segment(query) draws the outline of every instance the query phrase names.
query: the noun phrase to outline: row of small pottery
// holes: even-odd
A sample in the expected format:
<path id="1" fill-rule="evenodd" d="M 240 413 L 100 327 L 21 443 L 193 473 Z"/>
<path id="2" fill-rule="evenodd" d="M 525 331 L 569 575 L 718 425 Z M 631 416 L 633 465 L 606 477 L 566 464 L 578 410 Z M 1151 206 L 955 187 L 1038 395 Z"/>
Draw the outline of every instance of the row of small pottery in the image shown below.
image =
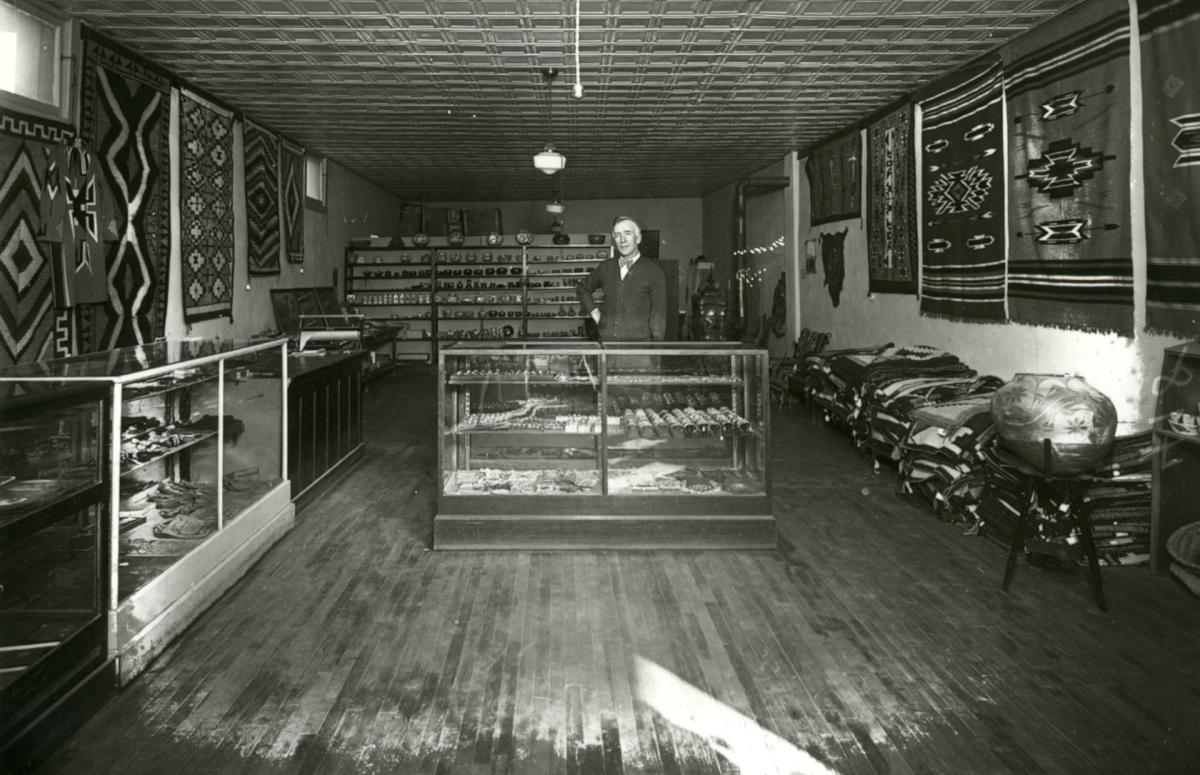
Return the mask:
<path id="1" fill-rule="evenodd" d="M 562 220 L 557 218 L 550 226 L 550 230 L 553 235 L 552 242 L 556 245 L 570 244 L 570 236 L 566 233 Z M 458 230 L 452 230 L 447 237 L 447 244 L 453 247 L 462 247 L 465 243 L 465 234 Z M 532 244 L 533 240 L 533 234 L 525 229 L 516 232 L 515 239 L 518 244 L 524 246 Z M 503 244 L 503 236 L 496 232 L 491 232 L 484 236 L 484 242 L 487 246 L 496 247 Z M 424 247 L 430 244 L 430 236 L 424 233 L 416 233 L 411 238 L 413 246 Z M 600 234 L 589 234 L 587 238 L 590 245 L 604 245 L 608 235 Z M 392 245 L 401 244 L 398 237 Z"/>
<path id="2" fill-rule="evenodd" d="M 1117 412 L 1111 400 L 1078 375 L 1033 374 L 1023 373 L 1016 375 L 992 396 L 991 411 L 998 435 L 1003 446 L 1040 471 L 1044 465 L 1043 440 L 1049 439 L 1052 447 L 1051 473 L 1056 476 L 1073 476 L 1087 472 L 1101 463 L 1111 448 L 1116 434 Z"/>

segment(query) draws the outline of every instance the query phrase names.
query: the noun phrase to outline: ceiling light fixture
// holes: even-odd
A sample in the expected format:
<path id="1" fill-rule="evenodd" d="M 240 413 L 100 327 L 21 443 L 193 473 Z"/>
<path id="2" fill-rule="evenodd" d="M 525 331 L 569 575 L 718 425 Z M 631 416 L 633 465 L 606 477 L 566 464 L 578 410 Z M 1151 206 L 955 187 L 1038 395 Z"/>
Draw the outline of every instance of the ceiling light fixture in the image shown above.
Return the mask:
<path id="1" fill-rule="evenodd" d="M 566 162 L 566 157 L 554 150 L 551 140 L 543 151 L 533 156 L 533 166 L 547 175 L 552 175 L 565 168 Z M 553 81 L 557 74 L 557 70 L 549 68 L 543 71 L 543 75 L 547 82 L 550 136 L 552 137 L 553 123 L 553 92 L 552 87 Z"/>

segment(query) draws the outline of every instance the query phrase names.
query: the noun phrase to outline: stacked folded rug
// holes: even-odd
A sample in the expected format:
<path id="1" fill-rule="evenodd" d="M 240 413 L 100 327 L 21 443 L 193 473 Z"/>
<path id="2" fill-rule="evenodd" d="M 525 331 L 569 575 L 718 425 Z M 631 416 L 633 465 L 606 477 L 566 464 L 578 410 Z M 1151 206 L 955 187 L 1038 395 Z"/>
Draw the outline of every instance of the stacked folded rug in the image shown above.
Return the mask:
<path id="1" fill-rule="evenodd" d="M 983 453 L 996 437 L 990 409 L 991 385 L 995 378 L 984 378 L 977 383 L 980 391 L 956 399 L 915 408 L 907 414 L 911 428 L 896 449 L 901 493 L 924 500 L 940 519 L 957 522 L 978 523 L 977 511 L 987 478 L 981 462 Z"/>
<path id="2" fill-rule="evenodd" d="M 1081 493 L 1101 565 L 1139 565 L 1148 563 L 1151 501 L 1151 464 L 1153 445 L 1151 433 L 1147 432 L 1117 437 L 1106 461 L 1090 473 Z M 981 533 L 1006 546 L 1011 544 L 1016 524 L 1027 495 L 1027 482 L 997 449 L 985 453 L 987 485 L 978 509 Z M 1044 488 L 1036 508 L 1025 546 L 1031 554 L 1074 562 L 1083 562 L 1079 531 L 1072 510 L 1079 504 L 1071 504 L 1064 488 Z"/>
<path id="3" fill-rule="evenodd" d="M 1008 547 L 1028 494 L 1028 479 L 1009 455 L 996 447 L 996 432 L 990 410 L 991 396 L 1004 382 L 996 376 L 982 376 L 947 351 L 925 346 L 901 346 L 891 344 L 825 351 L 799 358 L 790 382 L 830 425 L 847 429 L 856 445 L 869 451 L 874 458 L 897 461 L 901 493 L 926 503 L 940 519 L 971 524 L 971 530 Z M 1100 562 L 1111 565 L 1141 564 L 1148 561 L 1152 438 L 1150 431 L 1118 437 L 1107 461 L 1092 473 L 1084 492 Z M 1031 553 L 1074 561 L 1081 558 L 1077 529 L 1064 506 L 1067 494 L 1048 487 L 1038 502 L 1027 546 Z"/>

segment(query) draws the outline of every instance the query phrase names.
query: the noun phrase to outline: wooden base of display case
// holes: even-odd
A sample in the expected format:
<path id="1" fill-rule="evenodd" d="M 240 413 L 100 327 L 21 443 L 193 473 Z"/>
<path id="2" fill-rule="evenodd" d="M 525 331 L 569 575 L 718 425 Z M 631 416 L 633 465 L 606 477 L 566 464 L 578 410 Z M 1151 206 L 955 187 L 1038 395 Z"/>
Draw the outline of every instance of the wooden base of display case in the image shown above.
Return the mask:
<path id="1" fill-rule="evenodd" d="M 776 521 L 771 515 L 729 515 L 683 516 L 656 515 L 602 516 L 439 514 L 434 521 L 434 548 L 438 550 L 490 550 L 494 549 L 537 550 L 564 549 L 584 550 L 633 549 L 653 550 L 666 549 L 712 549 L 739 550 L 776 548 Z"/>
<path id="2" fill-rule="evenodd" d="M 285 480 L 193 550 L 120 603 L 115 621 L 116 646 L 119 654 L 118 671 L 121 685 L 125 685 L 148 666 L 151 660 L 165 649 L 168 644 L 244 574 L 277 541 L 295 525 L 295 509 L 291 500 L 290 483 Z"/>

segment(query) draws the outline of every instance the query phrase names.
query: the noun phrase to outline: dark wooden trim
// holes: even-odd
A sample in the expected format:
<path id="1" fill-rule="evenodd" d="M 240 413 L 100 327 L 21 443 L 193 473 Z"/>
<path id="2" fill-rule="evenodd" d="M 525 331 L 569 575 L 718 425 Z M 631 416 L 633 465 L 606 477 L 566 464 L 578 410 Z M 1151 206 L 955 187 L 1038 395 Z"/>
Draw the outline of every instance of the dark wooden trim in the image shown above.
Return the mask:
<path id="1" fill-rule="evenodd" d="M 616 549 L 647 550 L 672 549 L 707 549 L 774 550 L 776 546 L 776 523 L 771 515 L 738 516 L 684 517 L 650 515 L 614 517 L 568 517 L 521 515 L 476 515 L 438 515 L 434 525 L 434 548 L 439 550 L 544 549 L 574 549 L 593 550 Z"/>

